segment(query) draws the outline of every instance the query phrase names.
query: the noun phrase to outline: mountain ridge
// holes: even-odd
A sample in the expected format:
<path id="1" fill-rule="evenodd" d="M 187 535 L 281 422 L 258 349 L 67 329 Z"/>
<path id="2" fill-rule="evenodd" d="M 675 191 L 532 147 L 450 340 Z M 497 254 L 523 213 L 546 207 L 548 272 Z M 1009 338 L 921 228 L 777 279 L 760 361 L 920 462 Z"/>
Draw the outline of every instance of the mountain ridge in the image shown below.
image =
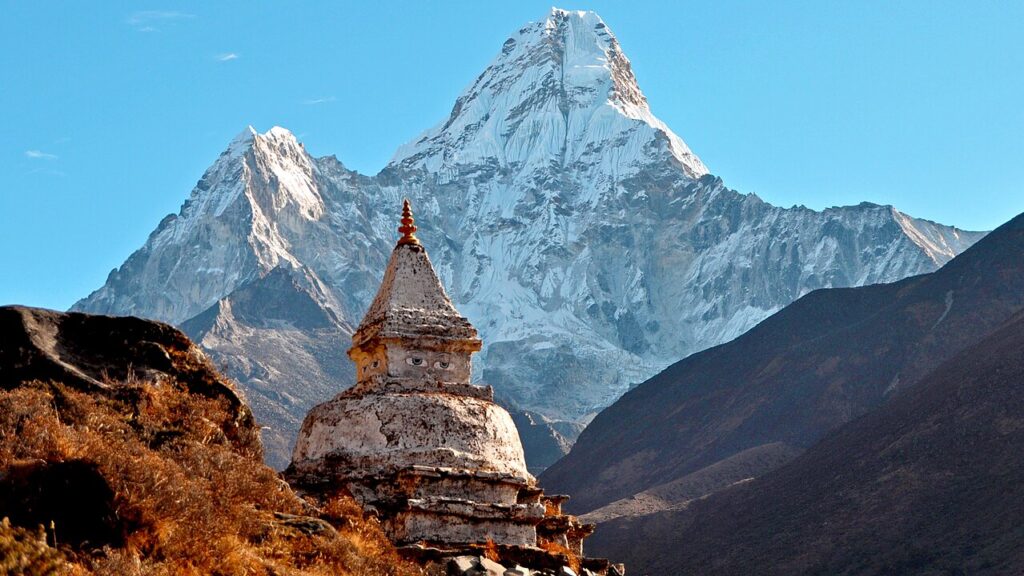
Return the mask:
<path id="1" fill-rule="evenodd" d="M 1006 223 L 937 271 L 888 284 L 821 290 L 806 295 L 735 340 L 684 359 L 629 392 L 595 418 L 566 457 L 541 474 L 546 485 L 574 496 L 575 510 L 585 513 L 701 470 L 746 449 L 777 442 L 805 450 L 831 430 L 884 404 L 892 395 L 912 385 L 955 354 L 980 340 L 1024 307 L 1024 282 L 1020 255 L 1024 253 L 1024 218 L 1023 214 Z"/>
<path id="2" fill-rule="evenodd" d="M 165 218 L 143 246 L 111 274 L 104 286 L 74 305 L 75 310 L 143 316 L 181 324 L 280 266 L 299 272 L 318 295 L 318 304 L 337 318 L 334 359 L 372 298 L 394 239 L 400 200 L 412 199 L 423 239 L 454 302 L 479 328 L 485 343 L 478 375 L 510 403 L 553 420 L 585 420 L 630 388 L 682 357 L 734 337 L 803 294 L 816 288 L 888 281 L 933 270 L 984 234 L 903 218 L 892 208 L 868 205 L 820 210 L 775 208 L 754 195 L 730 190 L 650 111 L 614 35 L 594 13 L 555 11 L 544 20 L 522 28 L 456 103 L 449 118 L 400 151 L 381 173 L 370 177 L 348 169 L 334 157 L 312 158 L 288 130 L 276 127 L 263 134 L 246 128 L 202 177 L 179 213 Z M 269 371 L 282 393 L 306 377 L 285 363 Z M 289 438 L 292 424 L 260 410 L 256 412 Z M 306 398 L 290 409 L 317 402 L 325 398 Z M 337 392 L 351 383 L 342 380 L 329 388 Z"/>

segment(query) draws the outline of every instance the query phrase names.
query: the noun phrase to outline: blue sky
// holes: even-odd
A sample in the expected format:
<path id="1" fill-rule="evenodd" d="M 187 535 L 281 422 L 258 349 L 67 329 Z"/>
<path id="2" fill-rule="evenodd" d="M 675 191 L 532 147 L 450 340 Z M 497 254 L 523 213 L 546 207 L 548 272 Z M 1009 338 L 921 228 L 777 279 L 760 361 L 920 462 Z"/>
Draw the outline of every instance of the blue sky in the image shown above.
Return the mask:
<path id="1" fill-rule="evenodd" d="M 550 2 L 213 2 L 138 4 L 0 0 L 0 169 L 5 177 L 0 195 L 0 302 L 64 308 L 102 284 L 108 272 L 139 247 L 164 215 L 177 211 L 196 181 L 234 136 L 250 123 L 263 132 L 276 124 L 292 129 L 314 155 L 335 155 L 349 167 L 375 174 L 398 146 L 446 116 L 459 92 L 479 74 L 514 30 L 547 14 Z M 729 186 L 783 206 L 802 204 L 815 208 L 868 201 L 890 203 L 911 214 L 972 229 L 989 229 L 1024 209 L 1024 2 L 613 2 L 563 3 L 563 8 L 596 10 L 618 37 L 654 110 Z"/>

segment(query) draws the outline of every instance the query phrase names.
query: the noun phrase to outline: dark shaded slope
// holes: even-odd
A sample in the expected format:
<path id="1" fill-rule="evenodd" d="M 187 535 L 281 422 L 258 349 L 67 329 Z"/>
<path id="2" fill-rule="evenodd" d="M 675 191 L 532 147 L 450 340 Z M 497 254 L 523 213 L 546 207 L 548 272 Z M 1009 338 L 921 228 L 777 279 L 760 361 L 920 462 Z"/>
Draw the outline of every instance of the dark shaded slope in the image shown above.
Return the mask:
<path id="1" fill-rule="evenodd" d="M 1024 574 L 1024 467 L 1024 314 L 1019 314 L 1004 327 L 947 362 L 917 384 L 874 411 L 838 429 L 793 462 L 748 484 L 719 493 L 687 509 L 613 521 L 602 526 L 590 543 L 592 549 L 625 559 L 636 574 Z"/>
<path id="2" fill-rule="evenodd" d="M 581 516 L 583 521 L 599 524 L 624 516 L 639 516 L 670 509 L 684 508 L 692 502 L 724 489 L 732 485 L 749 481 L 790 461 L 803 452 L 778 442 L 759 446 L 745 450 L 692 473 L 667 483 L 652 487 L 632 496 L 614 502 Z"/>
<path id="3" fill-rule="evenodd" d="M 512 417 L 520 437 L 523 447 L 528 469 L 533 474 L 538 475 L 549 466 L 567 454 L 579 431 L 582 426 L 567 422 L 554 422 L 540 414 L 520 409 L 504 404 Z M 571 433 L 576 426 L 576 435 Z M 562 429 L 570 435 L 563 434 Z"/>
<path id="4" fill-rule="evenodd" d="M 1017 216 L 935 273 L 910 278 L 893 284 L 811 292 L 734 341 L 684 359 L 633 390 L 600 414 L 584 432 L 570 454 L 546 471 L 540 480 L 553 491 L 570 493 L 573 512 L 588 511 L 656 485 L 672 481 L 749 448 L 775 442 L 806 448 L 832 429 L 872 409 L 956 353 L 981 339 L 1024 306 L 1024 216 Z"/>

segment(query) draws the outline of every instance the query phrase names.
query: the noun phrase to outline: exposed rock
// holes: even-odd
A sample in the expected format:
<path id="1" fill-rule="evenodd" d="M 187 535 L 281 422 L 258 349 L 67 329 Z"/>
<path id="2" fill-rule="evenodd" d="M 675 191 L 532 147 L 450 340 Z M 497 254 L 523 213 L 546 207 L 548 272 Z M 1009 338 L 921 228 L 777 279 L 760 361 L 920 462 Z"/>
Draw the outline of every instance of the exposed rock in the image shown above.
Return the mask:
<path id="1" fill-rule="evenodd" d="M 217 372 L 203 353 L 179 330 L 159 322 L 16 307 L 0 307 L 0 520 L 0 545 L 0 574 L 248 574 L 265 573 L 411 576 L 422 571 L 399 557 L 375 522 L 369 522 L 352 498 L 338 497 L 317 508 L 299 497 L 262 460 L 257 424 L 228 379 Z"/>
<path id="2" fill-rule="evenodd" d="M 625 569 L 621 564 L 611 565 L 607 560 L 599 559 L 586 559 L 581 562 L 581 566 L 578 571 L 565 565 L 534 570 L 518 564 L 506 566 L 491 560 L 485 556 L 462 555 L 448 560 L 445 566 L 447 576 L 490 576 L 494 575 L 505 576 L 596 576 L 600 575 L 615 576 L 625 576 Z"/>
<path id="3" fill-rule="evenodd" d="M 242 401 L 231 383 L 219 375 L 206 356 L 181 331 L 167 324 L 130 317 L 115 317 L 77 313 L 68 313 L 18 306 L 0 307 L 0 389 L 12 389 L 32 381 L 53 381 L 85 390 L 114 395 L 128 393 L 119 383 L 138 381 L 173 382 L 184 386 L 189 393 L 224 400 L 231 411 L 231 425 L 221 431 L 234 445 L 245 452 L 262 454 L 257 427 L 249 409 Z"/>
<path id="4" fill-rule="evenodd" d="M 323 535 L 332 536 L 337 534 L 335 528 L 325 521 L 321 519 L 313 517 L 295 515 L 278 512 L 274 514 L 274 518 L 278 525 L 294 529 L 311 536 L 318 535 Z"/>
<path id="5" fill-rule="evenodd" d="M 493 561 L 486 557 L 482 557 L 479 561 L 479 565 L 486 575 L 487 576 L 504 576 L 506 570 L 505 567 Z"/>
<path id="6" fill-rule="evenodd" d="M 448 561 L 448 574 L 461 576 L 475 569 L 478 565 L 478 558 L 471 556 L 458 556 Z"/>

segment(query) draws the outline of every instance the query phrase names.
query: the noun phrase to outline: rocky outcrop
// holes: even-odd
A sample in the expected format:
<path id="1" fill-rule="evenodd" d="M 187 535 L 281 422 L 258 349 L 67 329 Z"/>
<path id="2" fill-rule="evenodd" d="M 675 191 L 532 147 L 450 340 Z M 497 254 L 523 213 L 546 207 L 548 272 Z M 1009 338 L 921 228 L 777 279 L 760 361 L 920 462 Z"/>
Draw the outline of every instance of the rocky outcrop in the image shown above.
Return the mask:
<path id="1" fill-rule="evenodd" d="M 462 555 L 450 559 L 445 563 L 445 575 L 450 576 L 596 576 L 603 573 L 609 576 L 625 576 L 625 567 L 621 564 L 611 564 L 605 560 L 586 559 L 576 569 L 565 565 L 549 568 L 531 569 L 513 561 L 497 562 L 484 555 Z"/>
<path id="2" fill-rule="evenodd" d="M 421 570 L 402 560 L 377 526 L 367 521 L 351 498 L 335 498 L 316 508 L 298 497 L 262 460 L 258 426 L 232 384 L 182 332 L 166 324 L 138 319 L 68 313 L 22 307 L 0 307 L 0 573 L 25 574 L 252 574 L 257 573 L 395 575 L 411 576 Z"/>
<path id="3" fill-rule="evenodd" d="M 181 331 L 167 324 L 129 317 L 116 317 L 62 312 L 18 306 L 0 307 L 0 389 L 12 389 L 33 381 L 53 381 L 85 391 L 113 395 L 125 392 L 119 384 L 126 382 L 172 382 L 185 387 L 188 393 L 224 401 L 231 411 L 228 426 L 223 431 L 239 450 L 262 455 L 258 431 L 251 412 L 236 392 L 233 384 L 218 374 L 206 356 Z"/>

